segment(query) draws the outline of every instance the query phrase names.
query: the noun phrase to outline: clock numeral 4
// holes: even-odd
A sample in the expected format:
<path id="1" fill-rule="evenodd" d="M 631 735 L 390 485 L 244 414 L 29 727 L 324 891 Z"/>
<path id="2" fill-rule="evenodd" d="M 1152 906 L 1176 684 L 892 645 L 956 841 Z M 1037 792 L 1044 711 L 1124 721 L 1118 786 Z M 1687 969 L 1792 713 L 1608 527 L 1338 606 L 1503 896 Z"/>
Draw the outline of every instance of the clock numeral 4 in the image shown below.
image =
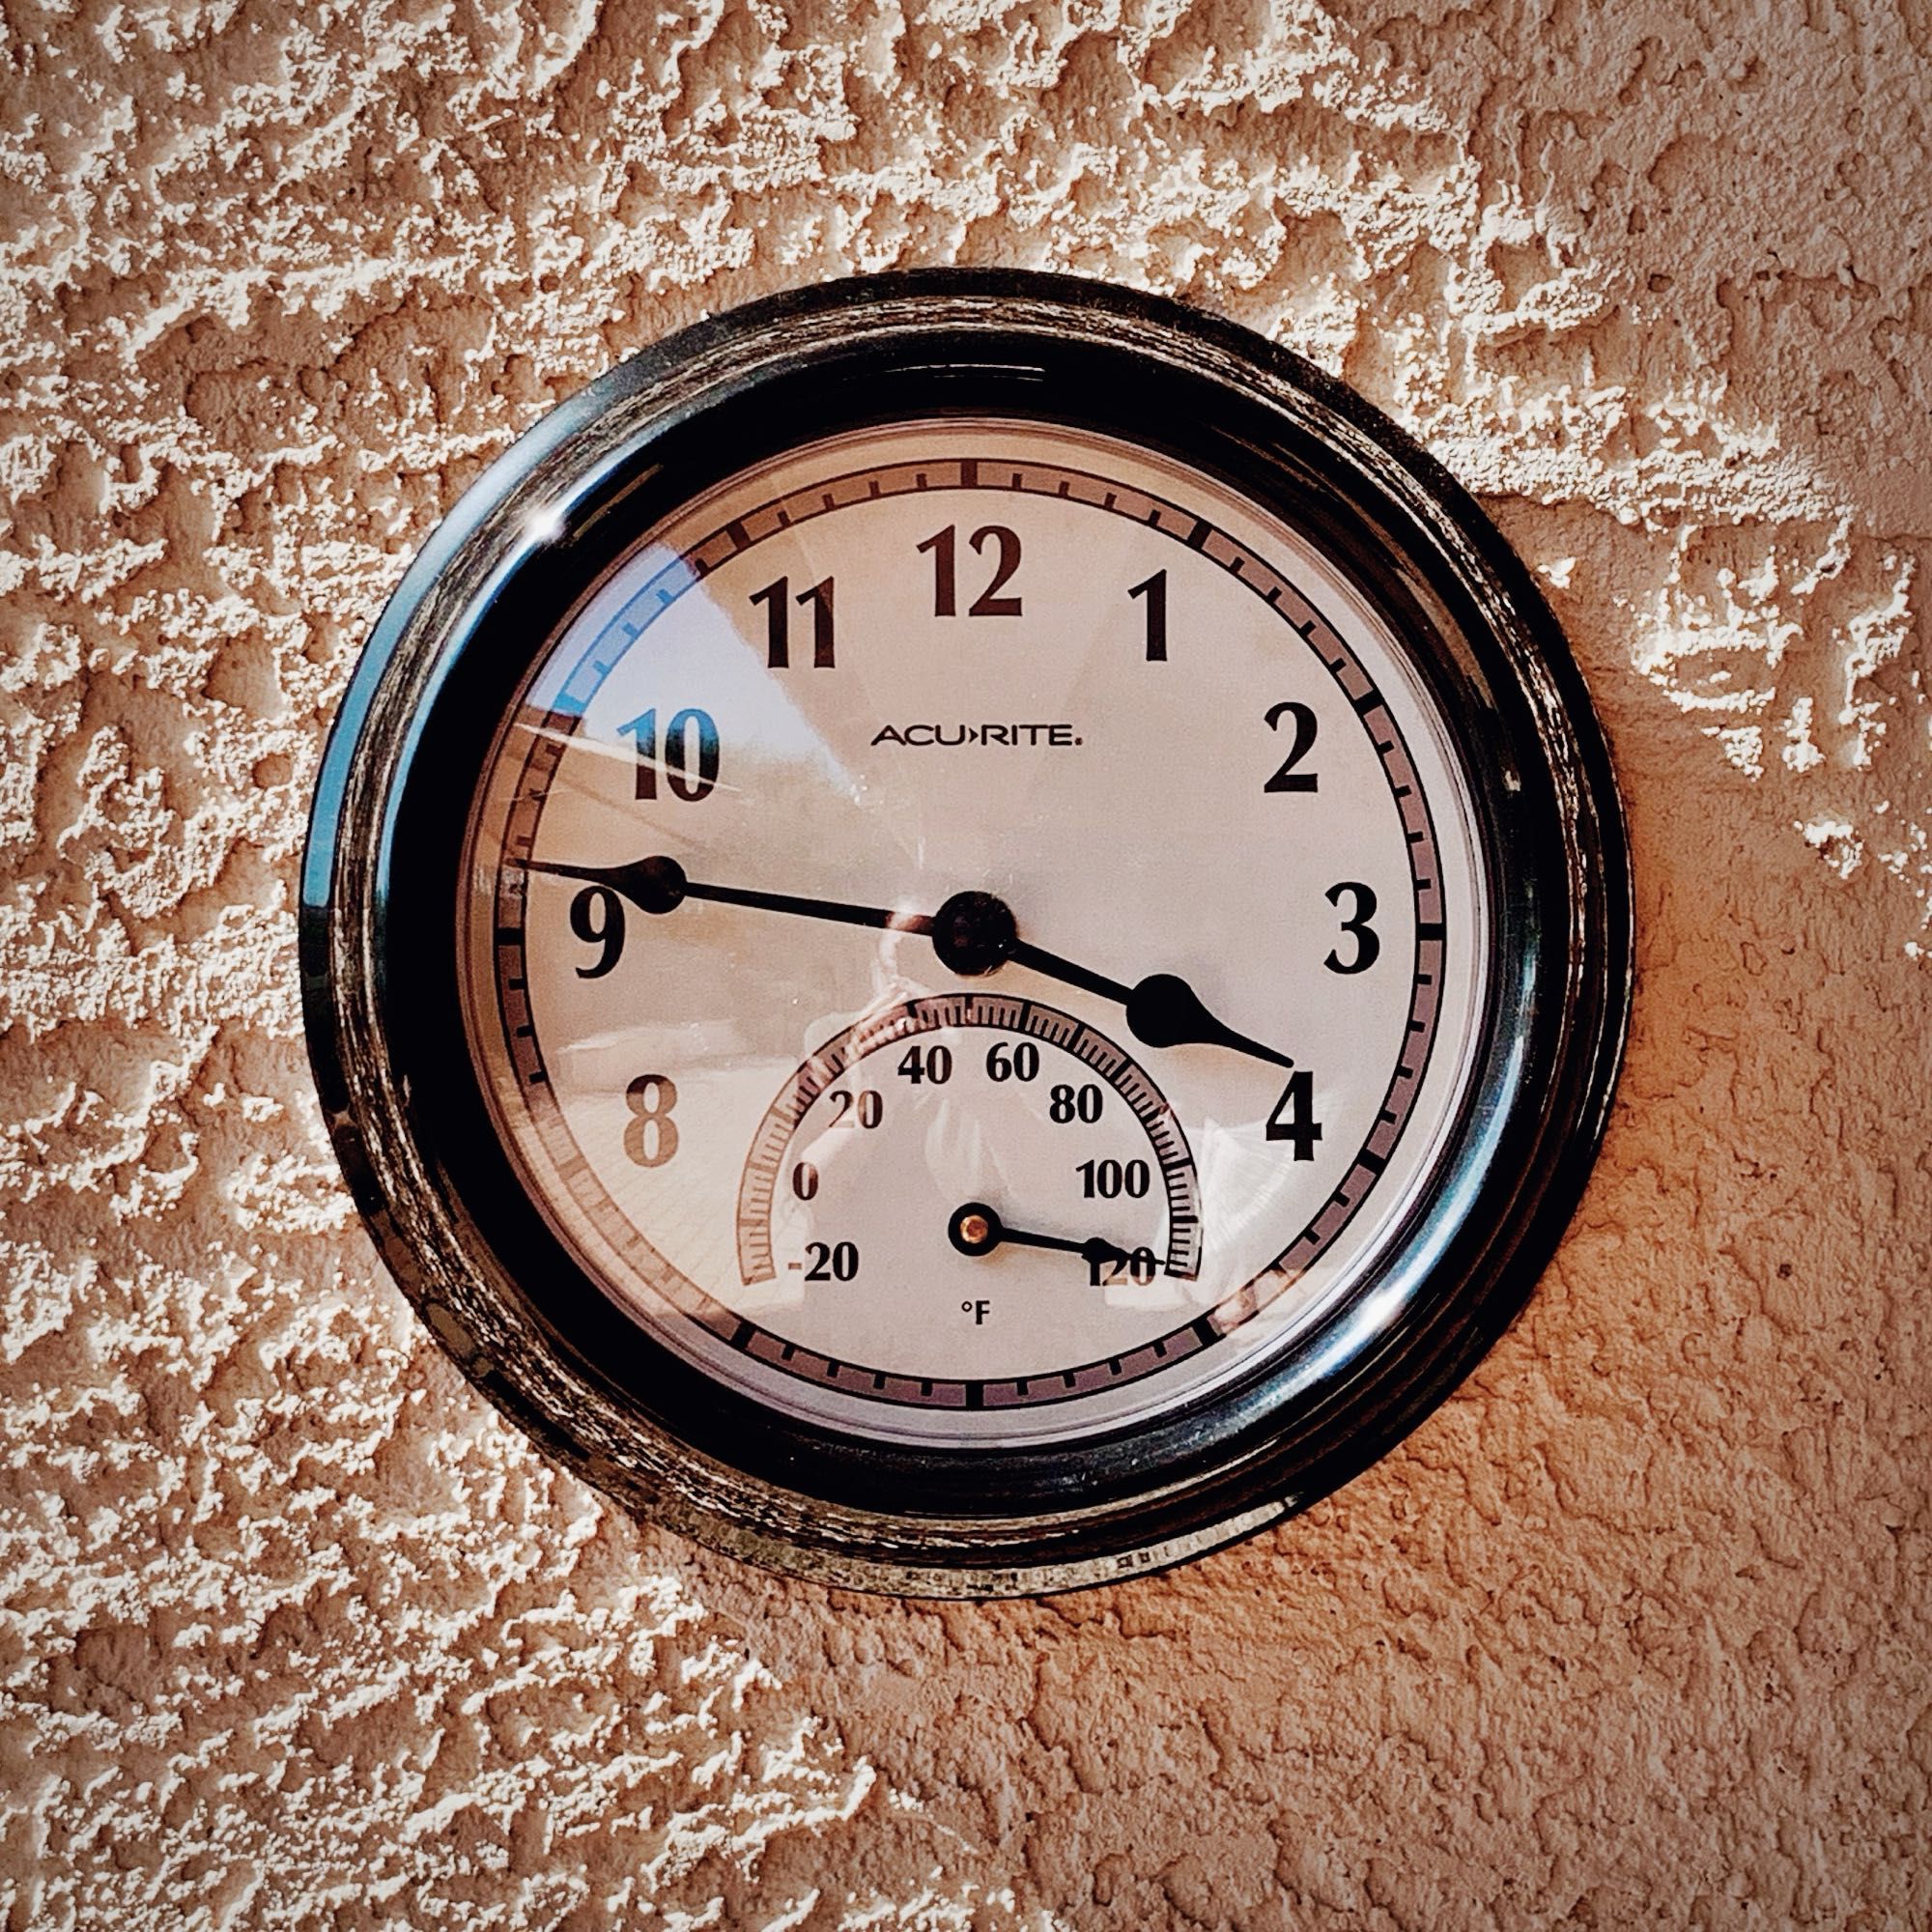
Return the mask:
<path id="1" fill-rule="evenodd" d="M 1270 1141 L 1286 1141 L 1293 1144 L 1293 1158 L 1298 1161 L 1315 1159 L 1316 1144 L 1323 1135 L 1323 1129 L 1314 1117 L 1313 1071 L 1305 1068 L 1292 1072 L 1282 1095 L 1266 1122 L 1266 1138 Z"/>

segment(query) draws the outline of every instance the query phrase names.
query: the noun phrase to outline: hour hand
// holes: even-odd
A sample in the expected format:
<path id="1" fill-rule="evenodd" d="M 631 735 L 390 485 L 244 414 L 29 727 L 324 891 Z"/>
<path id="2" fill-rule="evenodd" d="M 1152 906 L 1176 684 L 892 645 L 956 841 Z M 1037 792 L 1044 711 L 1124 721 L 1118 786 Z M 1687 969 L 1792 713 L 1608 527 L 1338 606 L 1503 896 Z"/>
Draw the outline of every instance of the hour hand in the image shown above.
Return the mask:
<path id="1" fill-rule="evenodd" d="M 1020 938 L 1014 914 L 1002 898 L 980 892 L 954 893 L 932 914 L 862 905 L 811 896 L 714 884 L 691 879 L 677 861 L 664 854 L 613 866 L 597 867 L 533 859 L 523 862 L 527 870 L 583 881 L 617 892 L 647 915 L 664 915 L 694 899 L 929 937 L 942 965 L 964 978 L 981 977 L 1009 962 L 1122 1005 L 1130 1033 L 1145 1044 L 1162 1048 L 1192 1044 L 1216 1045 L 1291 1069 L 1295 1064 L 1290 1056 L 1225 1024 L 1213 1014 L 1186 981 L 1174 974 L 1154 974 L 1128 985 Z"/>

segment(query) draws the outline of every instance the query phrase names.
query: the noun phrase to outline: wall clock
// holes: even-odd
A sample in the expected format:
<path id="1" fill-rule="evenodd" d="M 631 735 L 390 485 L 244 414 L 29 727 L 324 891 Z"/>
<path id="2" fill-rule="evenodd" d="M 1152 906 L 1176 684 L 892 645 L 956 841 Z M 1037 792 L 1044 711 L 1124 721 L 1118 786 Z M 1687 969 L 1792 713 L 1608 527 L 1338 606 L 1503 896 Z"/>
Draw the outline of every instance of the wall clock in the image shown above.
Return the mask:
<path id="1" fill-rule="evenodd" d="M 301 947 L 311 1053 L 333 1143 L 384 1259 L 463 1371 L 532 1436 L 626 1505 L 753 1560 L 862 1587 L 975 1596 L 1066 1588 L 1179 1560 L 1279 1519 L 1353 1476 L 1444 1398 L 1520 1306 L 1579 1195 L 1613 1090 L 1631 988 L 1628 858 L 1603 737 L 1556 624 L 1505 543 L 1441 469 L 1350 391 L 1264 339 L 1167 301 L 1056 276 L 944 271 L 833 284 L 737 309 L 621 365 L 534 427 L 463 499 L 404 578 L 354 675 L 321 775 L 303 877 Z"/>

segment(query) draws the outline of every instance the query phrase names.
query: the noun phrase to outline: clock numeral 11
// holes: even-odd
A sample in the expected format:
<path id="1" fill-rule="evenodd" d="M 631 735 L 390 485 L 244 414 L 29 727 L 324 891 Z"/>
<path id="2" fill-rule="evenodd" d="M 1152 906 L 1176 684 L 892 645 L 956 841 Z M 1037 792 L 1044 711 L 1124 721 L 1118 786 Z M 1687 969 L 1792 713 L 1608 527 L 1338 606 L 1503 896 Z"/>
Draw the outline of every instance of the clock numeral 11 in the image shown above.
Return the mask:
<path id="1" fill-rule="evenodd" d="M 783 576 L 750 595 L 751 604 L 766 606 L 768 668 L 786 668 L 790 664 L 790 612 L 793 605 L 810 608 L 812 614 L 812 668 L 835 668 L 834 579 L 830 577 L 792 597 L 788 578 Z"/>

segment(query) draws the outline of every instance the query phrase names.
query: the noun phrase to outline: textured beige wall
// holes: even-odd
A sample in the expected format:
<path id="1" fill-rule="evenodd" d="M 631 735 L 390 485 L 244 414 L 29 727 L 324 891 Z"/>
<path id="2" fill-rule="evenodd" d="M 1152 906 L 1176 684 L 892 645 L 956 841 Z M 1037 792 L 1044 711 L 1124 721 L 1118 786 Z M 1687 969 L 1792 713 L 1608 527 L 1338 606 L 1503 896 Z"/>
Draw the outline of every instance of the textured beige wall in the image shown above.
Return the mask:
<path id="1" fill-rule="evenodd" d="M 1304 1 L 606 1 L 7 0 L 0 147 L 0 1923 L 19 1927 L 1048 1927 L 1922 1926 L 1932 1921 L 1932 1573 L 1928 1559 L 1932 703 L 1922 683 L 1932 498 L 1932 15 L 1923 2 Z M 1638 1021 L 1617 1117 L 1588 1201 L 1532 1307 L 1465 1390 L 1379 1468 L 1293 1525 L 1172 1576 L 1055 1602 L 957 1608 L 869 1601 L 768 1579 L 621 1519 L 549 1467 L 459 1384 L 373 1264 L 318 1131 L 299 1047 L 290 903 L 308 780 L 359 639 L 410 553 L 489 456 L 610 360 L 715 305 L 845 270 L 950 261 L 1060 266 L 1183 294 L 1304 348 L 1397 414 L 1472 483 L 1548 584 L 1597 692 L 1630 800 L 1642 916 Z"/>

